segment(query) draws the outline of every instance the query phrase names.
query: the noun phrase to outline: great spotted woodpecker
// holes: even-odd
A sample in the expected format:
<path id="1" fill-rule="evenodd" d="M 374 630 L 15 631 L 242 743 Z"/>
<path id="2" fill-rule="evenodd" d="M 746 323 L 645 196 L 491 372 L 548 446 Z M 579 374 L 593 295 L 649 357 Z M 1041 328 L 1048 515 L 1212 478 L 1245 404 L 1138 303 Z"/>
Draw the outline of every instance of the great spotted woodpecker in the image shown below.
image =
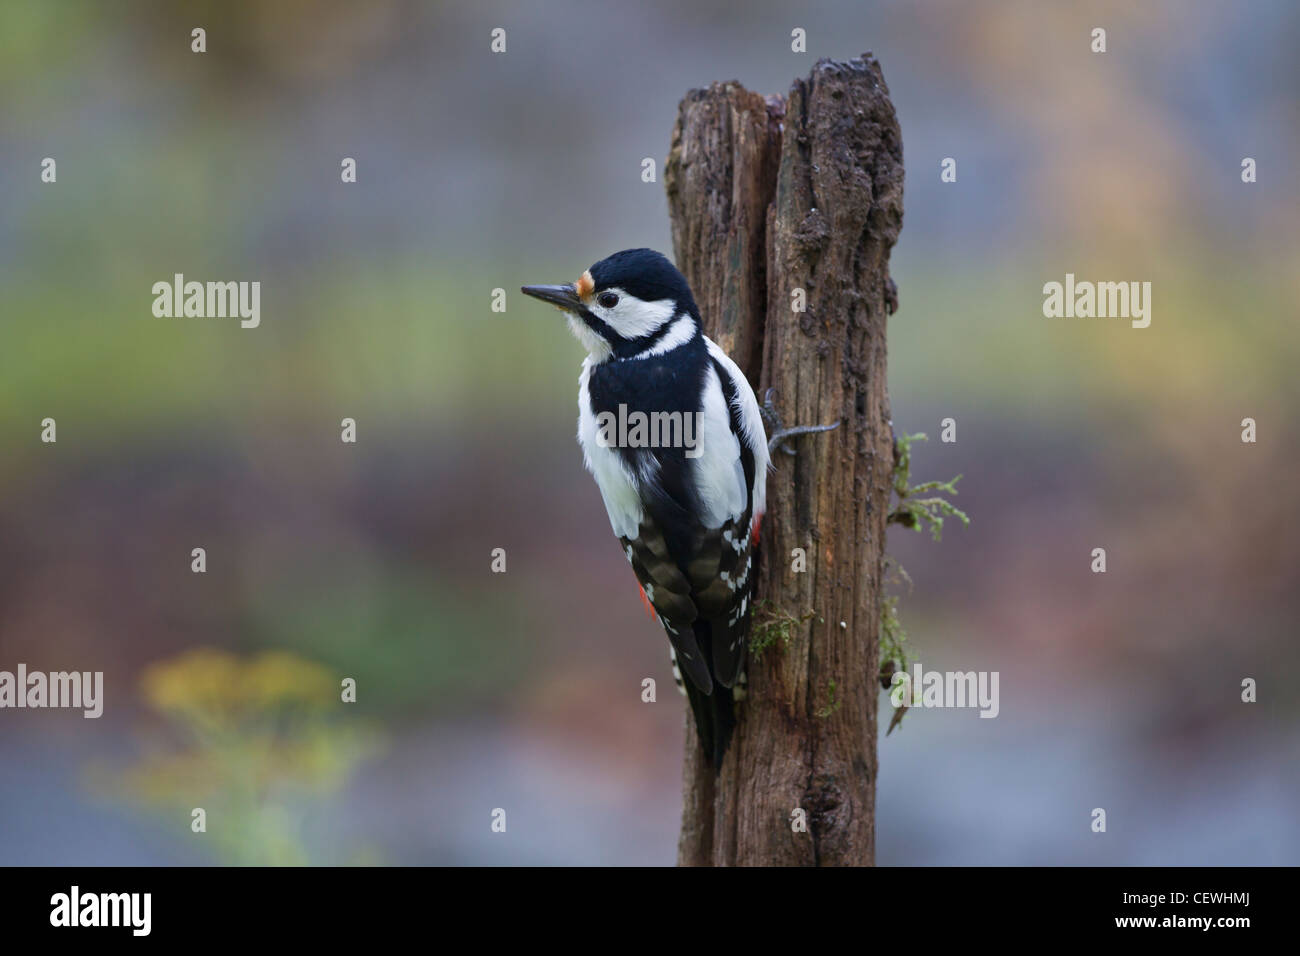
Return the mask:
<path id="1" fill-rule="evenodd" d="M 700 313 L 685 278 L 664 256 L 647 248 L 621 251 L 594 264 L 572 284 L 523 287 L 522 292 L 557 306 L 566 314 L 569 327 L 589 353 L 580 371 L 578 437 L 587 467 L 598 484 L 615 535 L 619 538 L 647 602 L 667 632 L 675 679 L 689 701 L 704 752 L 715 768 L 720 767 L 735 725 L 734 701 L 742 698 L 760 522 L 764 511 L 769 450 L 758 401 L 738 366 L 702 332 Z M 654 441 L 676 425 L 678 441 Z M 612 428 L 631 420 L 633 429 Z"/>

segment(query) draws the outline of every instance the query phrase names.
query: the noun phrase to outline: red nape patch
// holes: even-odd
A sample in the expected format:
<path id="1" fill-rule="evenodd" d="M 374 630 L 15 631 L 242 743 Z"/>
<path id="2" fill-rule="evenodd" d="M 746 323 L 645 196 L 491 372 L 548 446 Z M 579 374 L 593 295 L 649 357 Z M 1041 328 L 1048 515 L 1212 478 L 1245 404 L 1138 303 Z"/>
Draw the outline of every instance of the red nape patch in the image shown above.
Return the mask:
<path id="1" fill-rule="evenodd" d="M 648 615 L 653 619 L 657 620 L 657 616 L 651 603 L 646 594 L 642 585 L 638 581 L 638 587 L 641 601 Z"/>
<path id="2" fill-rule="evenodd" d="M 759 541 L 760 535 L 760 530 L 763 514 L 759 513 L 754 516 L 751 527 L 751 543 L 756 545 Z"/>

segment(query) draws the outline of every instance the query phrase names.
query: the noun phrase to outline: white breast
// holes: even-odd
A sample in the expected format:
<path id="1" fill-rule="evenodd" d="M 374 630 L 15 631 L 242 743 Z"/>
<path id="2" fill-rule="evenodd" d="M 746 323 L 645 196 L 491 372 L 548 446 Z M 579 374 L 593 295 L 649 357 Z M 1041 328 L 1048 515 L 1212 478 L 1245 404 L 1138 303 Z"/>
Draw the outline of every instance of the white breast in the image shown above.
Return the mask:
<path id="1" fill-rule="evenodd" d="M 589 356 L 584 360 L 579 380 L 579 408 L 578 439 L 583 451 L 585 466 L 595 479 L 602 496 L 614 534 L 621 537 L 637 538 L 644 513 L 639 487 L 639 476 L 631 474 L 616 448 L 603 446 L 597 441 L 597 423 L 591 409 L 588 382 L 594 359 Z"/>

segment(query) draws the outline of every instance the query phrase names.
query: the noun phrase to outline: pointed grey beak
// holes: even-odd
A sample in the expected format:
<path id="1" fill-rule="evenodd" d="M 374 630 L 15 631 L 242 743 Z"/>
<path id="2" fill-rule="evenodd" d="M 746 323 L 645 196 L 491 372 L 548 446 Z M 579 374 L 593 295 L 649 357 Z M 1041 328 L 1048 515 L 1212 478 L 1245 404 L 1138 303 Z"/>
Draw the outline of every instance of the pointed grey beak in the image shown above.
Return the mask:
<path id="1" fill-rule="evenodd" d="M 563 285 L 543 285 L 525 286 L 521 288 L 521 292 L 527 295 L 552 304 L 566 311 L 576 311 L 581 303 L 575 288 L 571 283 Z"/>

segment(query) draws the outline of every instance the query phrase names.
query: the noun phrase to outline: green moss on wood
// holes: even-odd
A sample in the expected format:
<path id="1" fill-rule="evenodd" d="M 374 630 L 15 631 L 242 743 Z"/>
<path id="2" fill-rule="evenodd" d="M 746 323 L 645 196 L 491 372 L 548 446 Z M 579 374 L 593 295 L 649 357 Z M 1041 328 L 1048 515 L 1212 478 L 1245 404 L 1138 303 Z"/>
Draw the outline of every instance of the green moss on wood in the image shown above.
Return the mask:
<path id="1" fill-rule="evenodd" d="M 929 440 L 923 432 L 896 438 L 896 462 L 892 489 L 898 503 L 888 516 L 888 522 L 902 525 L 920 532 L 927 524 L 935 541 L 940 541 L 945 518 L 956 518 L 965 526 L 969 526 L 969 517 L 941 495 L 957 496 L 956 483 L 963 477 L 959 475 L 948 481 L 930 481 L 915 485 L 910 484 L 911 448 L 912 442 Z"/>

